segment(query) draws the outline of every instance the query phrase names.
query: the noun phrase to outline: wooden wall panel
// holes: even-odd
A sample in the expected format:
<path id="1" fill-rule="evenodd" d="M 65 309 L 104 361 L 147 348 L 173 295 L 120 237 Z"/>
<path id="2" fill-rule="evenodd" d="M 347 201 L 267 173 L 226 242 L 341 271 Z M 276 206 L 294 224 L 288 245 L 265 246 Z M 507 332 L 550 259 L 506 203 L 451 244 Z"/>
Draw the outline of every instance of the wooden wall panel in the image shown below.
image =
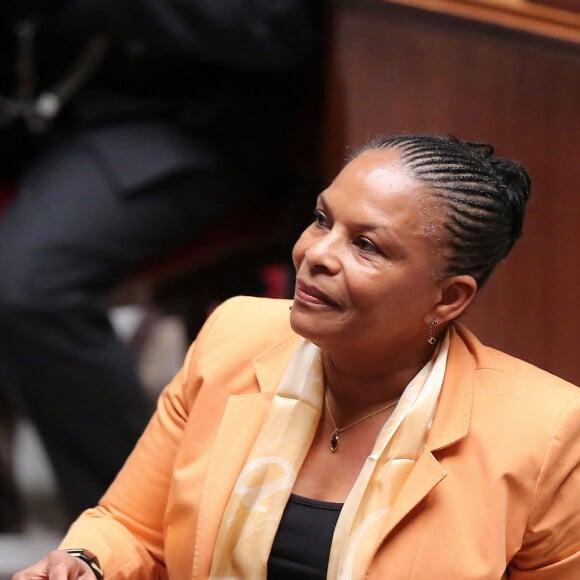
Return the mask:
<path id="1" fill-rule="evenodd" d="M 579 266 L 580 190 L 580 47 L 475 22 L 376 1 L 336 2 L 332 2 L 329 39 L 324 140 L 324 170 L 327 181 L 338 171 L 346 154 L 376 135 L 403 132 L 451 133 L 466 139 L 495 143 L 498 154 L 519 158 L 531 172 L 533 191 L 522 239 L 489 282 L 464 320 L 484 341 L 530 361 L 580 384 L 580 271 Z"/>

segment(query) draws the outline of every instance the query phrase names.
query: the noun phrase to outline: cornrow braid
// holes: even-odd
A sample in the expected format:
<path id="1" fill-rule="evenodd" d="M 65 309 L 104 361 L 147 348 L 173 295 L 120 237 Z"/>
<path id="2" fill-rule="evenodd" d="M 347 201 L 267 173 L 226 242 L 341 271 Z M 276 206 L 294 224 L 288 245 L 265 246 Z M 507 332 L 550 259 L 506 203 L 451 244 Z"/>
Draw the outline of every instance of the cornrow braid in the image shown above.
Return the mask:
<path id="1" fill-rule="evenodd" d="M 413 176 L 429 186 L 435 196 L 445 203 L 448 209 L 445 227 L 450 234 L 450 255 L 447 261 L 447 275 L 468 274 L 474 277 L 481 288 L 498 263 L 505 258 L 521 234 L 526 204 L 530 195 L 531 183 L 526 170 L 516 161 L 493 156 L 493 146 L 485 144 L 472 143 L 452 137 L 404 134 L 391 137 L 375 139 L 362 148 L 362 152 L 372 149 L 399 149 L 403 162 Z"/>

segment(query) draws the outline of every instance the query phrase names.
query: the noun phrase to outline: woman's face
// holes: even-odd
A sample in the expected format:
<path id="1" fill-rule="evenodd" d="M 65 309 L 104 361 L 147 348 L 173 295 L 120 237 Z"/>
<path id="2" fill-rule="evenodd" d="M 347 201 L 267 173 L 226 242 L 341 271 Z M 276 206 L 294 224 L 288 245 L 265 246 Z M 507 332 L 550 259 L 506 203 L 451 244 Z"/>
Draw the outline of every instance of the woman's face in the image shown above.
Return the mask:
<path id="1" fill-rule="evenodd" d="M 437 273 L 443 271 L 441 212 L 422 184 L 407 174 L 397 150 L 369 150 L 350 162 L 317 200 L 314 222 L 306 229 L 295 244 L 292 255 L 297 274 L 290 324 L 296 332 L 321 346 L 352 345 L 354 349 L 380 348 L 390 352 L 389 347 L 397 349 L 425 343 L 439 294 Z"/>

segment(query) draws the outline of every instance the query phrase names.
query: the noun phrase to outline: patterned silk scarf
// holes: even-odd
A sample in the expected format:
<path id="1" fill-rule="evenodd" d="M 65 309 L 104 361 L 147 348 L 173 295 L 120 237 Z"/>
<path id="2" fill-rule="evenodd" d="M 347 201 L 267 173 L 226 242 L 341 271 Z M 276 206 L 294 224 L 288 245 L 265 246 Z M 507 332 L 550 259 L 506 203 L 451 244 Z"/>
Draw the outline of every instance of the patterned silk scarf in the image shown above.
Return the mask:
<path id="1" fill-rule="evenodd" d="M 324 381 L 319 348 L 307 341 L 301 340 L 280 383 L 252 449 L 238 478 L 222 517 L 214 550 L 210 578 L 214 580 L 257 580 L 266 578 L 269 554 L 278 526 L 298 473 L 313 440 L 323 407 Z M 344 504 L 333 536 L 327 578 L 350 580 L 363 578 L 380 539 L 380 534 L 389 512 L 423 448 L 432 422 L 445 371 L 449 342 L 447 332 L 433 357 L 408 384 L 396 408 L 379 433 L 376 442 Z"/>

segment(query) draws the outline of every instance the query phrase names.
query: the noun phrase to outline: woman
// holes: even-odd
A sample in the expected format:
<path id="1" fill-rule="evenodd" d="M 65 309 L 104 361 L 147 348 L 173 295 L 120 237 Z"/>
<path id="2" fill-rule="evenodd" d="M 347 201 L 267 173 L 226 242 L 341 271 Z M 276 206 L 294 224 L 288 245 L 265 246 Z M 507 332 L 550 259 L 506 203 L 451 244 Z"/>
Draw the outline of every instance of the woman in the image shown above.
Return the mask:
<path id="1" fill-rule="evenodd" d="M 69 555 L 64 549 L 85 548 L 97 556 L 107 578 L 256 578 L 545 579 L 580 578 L 580 389 L 534 367 L 484 346 L 457 320 L 519 236 L 530 185 L 526 171 L 516 162 L 494 158 L 491 151 L 453 138 L 403 135 L 373 142 L 351 160 L 317 200 L 314 220 L 292 250 L 297 273 L 294 302 L 247 298 L 229 300 L 212 314 L 187 356 L 184 367 L 160 397 L 157 412 L 122 471 L 99 505 L 80 516 L 56 551 L 14 578 L 89 578 L 91 554 Z"/>

